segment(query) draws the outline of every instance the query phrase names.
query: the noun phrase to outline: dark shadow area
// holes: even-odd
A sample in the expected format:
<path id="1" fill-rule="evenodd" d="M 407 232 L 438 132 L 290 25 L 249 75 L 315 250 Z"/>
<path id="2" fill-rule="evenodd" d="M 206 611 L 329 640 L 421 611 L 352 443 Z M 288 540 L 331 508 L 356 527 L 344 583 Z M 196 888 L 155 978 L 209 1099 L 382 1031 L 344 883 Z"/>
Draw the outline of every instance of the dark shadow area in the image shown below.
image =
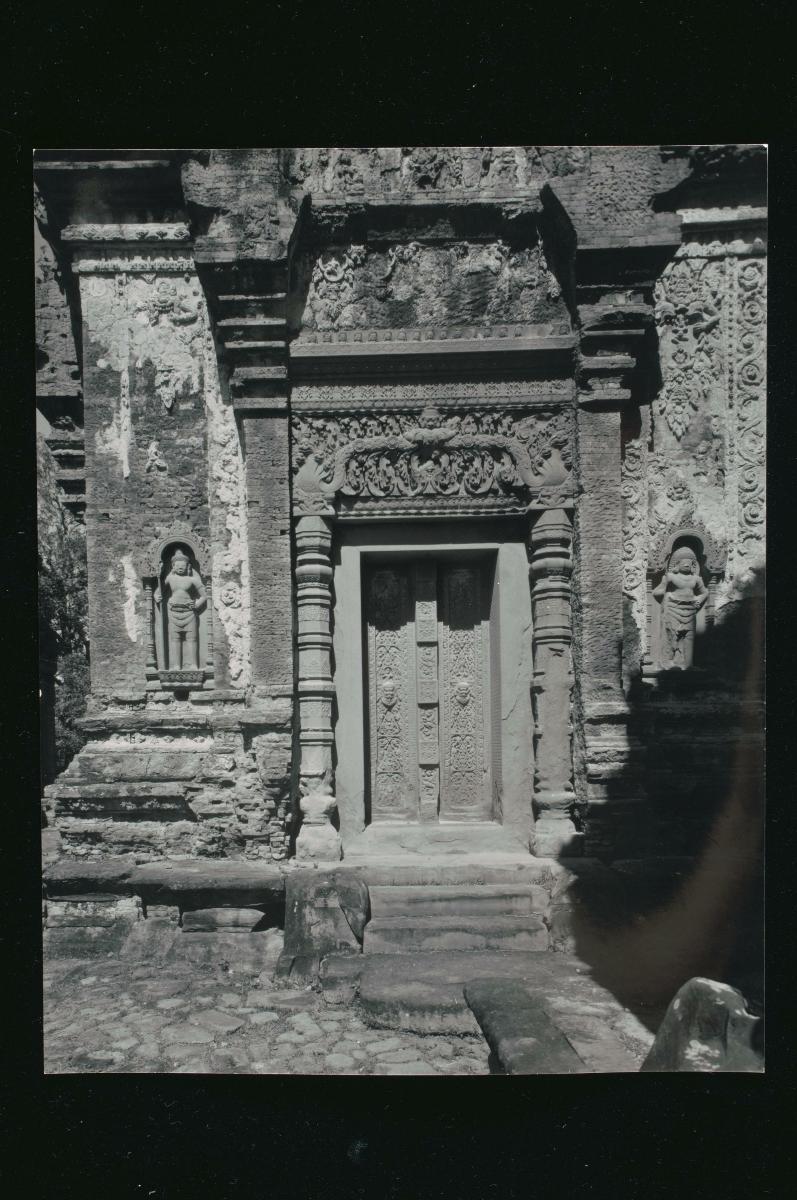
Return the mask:
<path id="1" fill-rule="evenodd" d="M 587 812 L 583 861 L 560 855 L 575 876 L 568 892 L 568 946 L 589 966 L 596 981 L 611 990 L 622 1003 L 648 1011 L 651 1029 L 680 986 L 697 974 L 738 988 L 755 1015 L 764 1010 L 764 912 L 763 891 L 764 793 L 763 640 L 765 571 L 754 571 L 738 597 L 717 614 L 717 622 L 696 637 L 694 668 L 634 677 L 628 689 L 630 740 L 638 748 L 627 769 L 611 781 L 606 803 Z"/>

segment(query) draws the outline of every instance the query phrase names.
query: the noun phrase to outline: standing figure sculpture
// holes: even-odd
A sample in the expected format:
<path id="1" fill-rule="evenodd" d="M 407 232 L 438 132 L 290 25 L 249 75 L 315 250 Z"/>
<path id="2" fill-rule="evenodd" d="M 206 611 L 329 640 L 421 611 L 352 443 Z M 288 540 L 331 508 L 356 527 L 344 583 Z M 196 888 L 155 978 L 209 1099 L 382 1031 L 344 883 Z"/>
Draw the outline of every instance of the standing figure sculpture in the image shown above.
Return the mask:
<path id="1" fill-rule="evenodd" d="M 661 665 L 687 669 L 693 662 L 697 614 L 706 602 L 708 591 L 701 577 L 697 557 L 689 546 L 680 546 L 670 556 L 662 583 L 653 591 L 653 596 L 661 601 L 661 625 L 664 635 L 662 647 L 666 644 L 669 660 Z"/>
<path id="2" fill-rule="evenodd" d="M 193 574 L 190 559 L 178 548 L 172 555 L 168 571 L 155 597 L 159 607 L 165 600 L 168 632 L 168 670 L 199 669 L 199 622 L 198 615 L 206 605 L 206 591 L 199 576 Z"/>

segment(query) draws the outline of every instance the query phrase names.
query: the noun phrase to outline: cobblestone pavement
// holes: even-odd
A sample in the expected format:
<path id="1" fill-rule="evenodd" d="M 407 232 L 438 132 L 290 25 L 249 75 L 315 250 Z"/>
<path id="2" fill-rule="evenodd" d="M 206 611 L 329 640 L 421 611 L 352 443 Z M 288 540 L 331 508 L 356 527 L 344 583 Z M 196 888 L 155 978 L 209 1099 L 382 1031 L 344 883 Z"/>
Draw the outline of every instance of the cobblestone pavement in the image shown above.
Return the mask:
<path id="1" fill-rule="evenodd" d="M 369 1028 L 352 1007 L 330 1006 L 313 990 L 275 990 L 271 980 L 231 978 L 217 972 L 199 973 L 187 963 L 164 967 L 142 964 L 121 964 L 107 959 L 71 960 L 50 961 L 44 972 L 44 1056 L 46 1073 L 253 1073 L 389 1075 L 444 1074 L 488 1074 L 488 1046 L 480 1036 L 422 1035 Z"/>

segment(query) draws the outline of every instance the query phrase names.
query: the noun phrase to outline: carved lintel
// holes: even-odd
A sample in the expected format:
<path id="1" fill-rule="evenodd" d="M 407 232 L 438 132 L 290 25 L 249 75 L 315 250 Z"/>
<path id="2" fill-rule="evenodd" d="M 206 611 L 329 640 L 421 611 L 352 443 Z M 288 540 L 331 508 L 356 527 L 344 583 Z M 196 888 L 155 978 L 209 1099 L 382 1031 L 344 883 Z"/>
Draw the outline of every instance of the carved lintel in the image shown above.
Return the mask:
<path id="1" fill-rule="evenodd" d="M 337 507 L 377 511 L 381 508 L 441 505 L 453 510 L 511 507 L 520 513 L 541 502 L 557 508 L 572 501 L 573 491 L 569 416 L 564 413 L 530 413 L 525 416 L 478 412 L 445 416 L 429 405 L 420 413 L 342 415 L 320 421 L 299 416 L 293 425 L 299 461 L 294 480 L 294 506 L 298 512 L 333 515 Z"/>
<path id="2" fill-rule="evenodd" d="M 560 508 L 542 512 L 532 527 L 530 538 L 530 563 L 534 664 L 533 689 L 535 760 L 535 852 L 538 856 L 555 857 L 561 853 L 574 854 L 580 840 L 572 816 L 575 799 L 572 783 L 571 700 L 573 677 L 571 658 L 572 625 L 571 620 L 572 526 L 568 514 Z"/>
<path id="3" fill-rule="evenodd" d="M 331 820 L 337 808 L 333 788 L 333 749 L 332 707 L 334 688 L 331 670 L 331 585 L 333 572 L 331 562 L 331 524 L 325 517 L 307 515 L 298 520 L 295 531 L 297 558 L 295 572 L 297 586 L 299 735 L 300 749 L 299 785 L 302 826 L 297 839 L 296 850 L 299 859 L 320 861 L 335 860 L 341 858 L 341 842 Z"/>

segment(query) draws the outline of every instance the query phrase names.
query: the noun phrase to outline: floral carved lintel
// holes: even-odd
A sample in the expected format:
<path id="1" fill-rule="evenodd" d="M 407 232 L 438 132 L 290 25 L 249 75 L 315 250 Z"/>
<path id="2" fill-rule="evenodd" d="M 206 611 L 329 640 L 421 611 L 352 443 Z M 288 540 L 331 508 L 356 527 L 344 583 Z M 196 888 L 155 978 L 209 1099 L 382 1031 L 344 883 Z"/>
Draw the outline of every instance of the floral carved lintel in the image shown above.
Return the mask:
<path id="1" fill-rule="evenodd" d="M 532 504 L 558 505 L 570 503 L 573 493 L 571 442 L 566 413 L 526 415 L 474 412 L 445 416 L 431 406 L 419 413 L 360 415 L 318 420 L 300 415 L 293 429 L 297 447 L 297 467 L 294 478 L 294 507 L 298 513 L 335 513 L 337 506 L 378 511 L 386 506 L 419 513 L 428 507 L 486 511 L 493 508 L 523 512 Z"/>

